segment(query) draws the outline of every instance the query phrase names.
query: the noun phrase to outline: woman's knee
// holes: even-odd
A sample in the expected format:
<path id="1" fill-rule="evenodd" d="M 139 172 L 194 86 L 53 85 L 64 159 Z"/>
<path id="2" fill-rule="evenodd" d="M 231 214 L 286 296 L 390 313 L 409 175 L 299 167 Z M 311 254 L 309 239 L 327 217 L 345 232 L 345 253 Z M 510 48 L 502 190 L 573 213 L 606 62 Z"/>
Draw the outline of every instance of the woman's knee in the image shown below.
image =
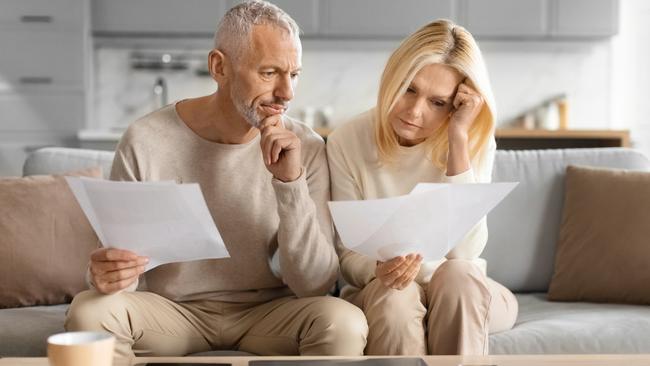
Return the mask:
<path id="1" fill-rule="evenodd" d="M 413 321 L 422 321 L 426 314 L 426 309 L 422 301 L 423 289 L 415 282 L 411 282 L 408 286 L 401 290 L 388 288 L 377 279 L 375 279 L 368 284 L 364 290 L 363 308 L 371 328 L 375 323 L 380 322 L 390 327 L 397 328 Z"/>
<path id="2" fill-rule="evenodd" d="M 454 259 L 443 262 L 434 273 L 427 287 L 427 293 L 430 301 L 437 299 L 445 299 L 448 301 L 457 301 L 462 298 L 481 299 L 490 299 L 491 297 L 486 278 L 479 267 L 469 260 L 462 260 Z"/>

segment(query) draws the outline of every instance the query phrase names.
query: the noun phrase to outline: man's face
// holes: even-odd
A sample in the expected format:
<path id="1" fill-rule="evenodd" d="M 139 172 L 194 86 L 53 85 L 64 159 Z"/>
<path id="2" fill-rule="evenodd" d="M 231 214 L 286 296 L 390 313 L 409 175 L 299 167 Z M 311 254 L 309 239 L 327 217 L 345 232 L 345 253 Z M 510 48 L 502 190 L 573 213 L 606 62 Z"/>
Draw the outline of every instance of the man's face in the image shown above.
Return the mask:
<path id="1" fill-rule="evenodd" d="M 294 92 L 301 66 L 301 47 L 299 39 L 293 36 L 286 30 L 270 25 L 257 25 L 252 28 L 251 43 L 242 53 L 238 60 L 234 60 L 232 78 L 229 83 L 230 95 L 234 105 L 247 122 L 254 127 L 258 127 L 263 119 L 272 115 L 283 114 L 288 109 L 289 103 L 294 98 Z"/>

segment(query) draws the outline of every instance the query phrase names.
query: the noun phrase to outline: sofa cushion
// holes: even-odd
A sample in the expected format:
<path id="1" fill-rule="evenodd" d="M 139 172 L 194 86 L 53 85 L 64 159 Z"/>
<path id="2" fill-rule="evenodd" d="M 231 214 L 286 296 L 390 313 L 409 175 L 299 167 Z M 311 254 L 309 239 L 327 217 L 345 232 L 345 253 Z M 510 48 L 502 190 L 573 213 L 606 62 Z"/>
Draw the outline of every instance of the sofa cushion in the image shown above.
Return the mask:
<path id="1" fill-rule="evenodd" d="M 566 173 L 565 198 L 562 226 L 556 252 L 555 270 L 549 289 L 549 299 L 559 301 L 584 301 L 650 304 L 650 225 L 650 172 L 640 172 L 624 170 L 569 166 Z"/>
<path id="2" fill-rule="evenodd" d="M 71 301 L 72 297 L 86 288 L 84 276 L 91 251 L 97 247 L 99 241 L 62 175 L 52 176 L 33 176 L 22 178 L 10 178 L 0 179 L 0 257 L 0 308 L 65 303 Z M 77 172 L 71 175 L 94 177 L 101 177 L 101 169 L 97 167 Z"/>
<path id="3" fill-rule="evenodd" d="M 613 304 L 549 302 L 543 292 L 535 294 L 516 294 L 519 304 L 519 316 L 513 329 L 490 335 L 490 354 L 580 354 L 597 353 L 601 354 L 650 353 L 650 306 Z"/>
<path id="4" fill-rule="evenodd" d="M 46 356 L 46 343 L 47 337 L 53 334 L 64 332 L 64 325 L 65 313 L 69 305 L 65 304 L 61 305 L 27 307 L 23 308 L 0 309 L 0 357 L 42 357 Z"/>
<path id="5" fill-rule="evenodd" d="M 487 261 L 487 269 L 488 275 L 511 290 L 518 292 L 547 292 L 553 270 L 556 246 L 559 234 L 564 197 L 564 178 L 567 164 L 639 170 L 650 170 L 650 161 L 641 153 L 632 149 L 616 148 L 599 148 L 593 149 L 533 150 L 511 151 L 497 150 L 493 172 L 493 182 L 517 181 L 521 183 L 487 217 L 489 237 L 486 247 L 482 255 Z"/>

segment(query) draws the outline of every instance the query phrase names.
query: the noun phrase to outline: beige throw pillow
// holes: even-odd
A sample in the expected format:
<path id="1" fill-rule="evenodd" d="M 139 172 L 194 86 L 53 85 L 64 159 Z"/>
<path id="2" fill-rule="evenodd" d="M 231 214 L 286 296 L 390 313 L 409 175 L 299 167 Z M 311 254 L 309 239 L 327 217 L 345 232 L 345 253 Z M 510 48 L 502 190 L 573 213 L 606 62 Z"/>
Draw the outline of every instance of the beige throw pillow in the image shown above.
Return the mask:
<path id="1" fill-rule="evenodd" d="M 650 172 L 645 172 L 570 166 L 567 169 L 564 209 L 555 262 L 555 268 L 548 295 L 549 300 L 650 304 Z"/>
<path id="2" fill-rule="evenodd" d="M 0 178 L 0 308 L 67 303 L 79 292 L 86 289 L 84 277 L 90 254 L 98 245 L 97 237 L 72 193 L 62 175 L 32 176 L 20 178 Z M 101 177 L 101 168 L 97 167 L 69 174 L 74 176 Z"/>

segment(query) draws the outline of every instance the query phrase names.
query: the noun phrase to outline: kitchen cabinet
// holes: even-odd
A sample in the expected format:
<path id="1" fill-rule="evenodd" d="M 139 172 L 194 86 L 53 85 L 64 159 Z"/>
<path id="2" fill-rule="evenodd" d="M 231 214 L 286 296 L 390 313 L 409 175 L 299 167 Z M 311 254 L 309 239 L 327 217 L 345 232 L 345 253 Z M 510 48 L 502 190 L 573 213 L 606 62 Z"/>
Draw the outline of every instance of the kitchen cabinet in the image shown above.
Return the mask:
<path id="1" fill-rule="evenodd" d="M 3 0 L 1 5 L 2 9 L 0 13 L 0 29 L 5 30 L 13 29 L 30 30 L 39 30 L 74 31 L 81 30 L 87 20 L 84 13 L 85 7 L 79 5 L 79 0 Z"/>
<path id="2" fill-rule="evenodd" d="M 91 41 L 89 27 L 89 0 L 4 0 L 0 14 L 0 47 L 3 51 L 0 64 L 0 176 L 20 175 L 25 156 L 32 150 L 41 146 L 75 146 L 76 132 L 86 124 L 87 107 L 90 103 L 90 73 Z"/>
<path id="3" fill-rule="evenodd" d="M 85 68 L 84 42 L 83 35 L 79 32 L 51 32 L 32 29 L 28 30 L 0 31 L 0 50 L 11 50 L 11 52 L 5 51 L 0 59 L 0 91 L 15 90 L 77 90 L 84 90 L 85 74 L 79 71 Z"/>
<path id="4" fill-rule="evenodd" d="M 304 37 L 326 39 L 360 39 L 369 38 L 388 39 L 403 38 L 425 24 L 439 18 L 451 19 L 465 26 L 479 39 L 550 39 L 604 37 L 616 35 L 618 28 L 618 14 L 619 0 L 388 0 L 276 0 L 275 3 L 290 14 L 302 28 Z M 228 9 L 241 1 L 237 0 L 92 0 L 92 29 L 96 35 L 136 35 L 140 36 L 159 35 L 198 35 L 208 37 L 212 35 L 219 20 Z"/>
<path id="5" fill-rule="evenodd" d="M 460 4 L 461 22 L 476 38 L 489 37 L 519 38 L 530 37 L 542 37 L 548 33 L 548 16 L 547 11 L 548 5 L 545 0 L 461 0 Z"/>
<path id="6" fill-rule="evenodd" d="M 145 35 L 168 34 L 206 35 L 213 34 L 219 21 L 226 12 L 229 2 L 225 0 L 91 0 L 91 11 L 92 29 L 95 34 L 130 34 Z"/>
<path id="7" fill-rule="evenodd" d="M 608 37 L 618 33 L 618 16 L 619 0 L 613 0 L 457 0 L 459 9 L 459 22 L 469 30 L 478 39 L 563 39 Z"/>
<path id="8" fill-rule="evenodd" d="M 619 4 L 618 0 L 550 0 L 552 16 L 553 21 L 551 25 L 551 35 L 559 37 L 603 37 L 615 35 L 618 31 L 619 8 Z"/>
<path id="9" fill-rule="evenodd" d="M 314 36 L 318 34 L 319 30 L 319 0 L 302 0 L 298 1 L 294 0 L 273 0 L 271 1 L 289 14 L 297 22 L 300 27 L 302 32 L 301 36 Z"/>
<path id="10" fill-rule="evenodd" d="M 401 38 L 411 33 L 426 24 L 438 18 L 455 19 L 455 0 L 404 0 L 400 1 L 384 0 L 321 0 L 319 4 L 320 19 L 321 23 L 320 32 L 323 36 L 336 37 L 396 37 Z"/>
<path id="11" fill-rule="evenodd" d="M 84 121 L 85 101 L 83 92 L 74 92 L 70 93 L 62 92 L 52 93 L 44 92 L 24 92 L 20 93 L 0 93 L 0 109 L 2 113 L 0 120 L 0 130 L 4 134 L 9 134 L 13 132 L 68 132 L 72 135 L 84 127 Z"/>

